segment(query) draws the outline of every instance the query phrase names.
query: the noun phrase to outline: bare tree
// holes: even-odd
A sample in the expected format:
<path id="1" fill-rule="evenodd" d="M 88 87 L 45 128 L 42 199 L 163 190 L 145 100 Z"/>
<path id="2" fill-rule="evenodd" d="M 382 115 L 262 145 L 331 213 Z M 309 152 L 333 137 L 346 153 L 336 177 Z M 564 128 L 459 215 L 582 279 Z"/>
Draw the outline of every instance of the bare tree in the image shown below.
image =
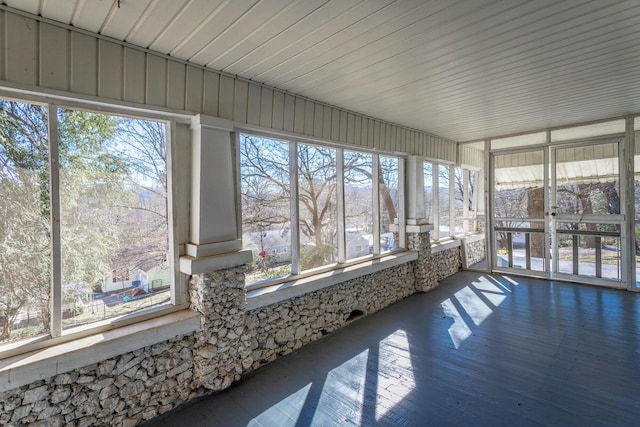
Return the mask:
<path id="1" fill-rule="evenodd" d="M 146 270 L 151 266 L 167 264 L 168 242 L 167 156 L 166 124 L 161 122 L 123 117 L 118 117 L 116 130 L 111 149 L 126 165 L 128 171 L 127 178 L 127 185 L 135 197 L 129 199 L 124 207 L 126 214 L 121 221 L 121 229 L 125 231 L 119 236 L 120 248 L 112 261 L 115 269 L 139 269 Z"/>
<path id="2" fill-rule="evenodd" d="M 337 225 L 336 221 L 337 159 L 335 149 L 298 143 L 297 173 L 298 183 L 290 183 L 289 170 L 289 143 L 262 138 L 241 134 L 240 157 L 242 176 L 243 232 L 256 232 L 264 229 L 289 226 L 290 185 L 297 185 L 299 209 L 299 227 L 301 234 L 312 244 L 304 249 L 303 260 L 307 267 L 322 265 L 334 260 Z M 380 192 L 388 224 L 396 221 L 397 185 L 397 158 L 381 158 L 379 169 Z M 349 151 L 345 156 L 345 185 L 358 186 L 372 180 L 371 155 Z M 371 206 L 355 207 L 349 202 L 349 212 L 367 212 L 370 217 Z"/>

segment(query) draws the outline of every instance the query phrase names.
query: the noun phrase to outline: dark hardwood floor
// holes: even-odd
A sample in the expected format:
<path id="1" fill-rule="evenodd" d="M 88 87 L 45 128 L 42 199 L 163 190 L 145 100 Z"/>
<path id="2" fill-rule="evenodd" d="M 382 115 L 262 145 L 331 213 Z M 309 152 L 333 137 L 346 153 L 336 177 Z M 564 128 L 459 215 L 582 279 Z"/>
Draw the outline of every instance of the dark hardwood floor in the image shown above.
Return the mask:
<path id="1" fill-rule="evenodd" d="M 640 295 L 630 292 L 556 282 L 469 272 L 461 272 L 445 280 L 432 292 L 412 296 L 378 313 L 357 320 L 347 327 L 286 357 L 276 361 L 228 389 L 155 420 L 156 426 L 332 426 L 337 425 L 396 426 L 640 426 Z"/>

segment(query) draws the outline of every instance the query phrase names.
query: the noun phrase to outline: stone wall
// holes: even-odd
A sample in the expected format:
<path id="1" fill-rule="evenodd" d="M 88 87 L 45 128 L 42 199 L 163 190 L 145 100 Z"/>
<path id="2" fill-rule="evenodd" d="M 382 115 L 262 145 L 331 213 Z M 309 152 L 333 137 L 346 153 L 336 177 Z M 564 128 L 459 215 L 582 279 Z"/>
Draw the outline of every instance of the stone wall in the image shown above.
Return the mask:
<path id="1" fill-rule="evenodd" d="M 250 347 L 252 332 L 247 326 L 245 316 L 246 308 L 245 267 L 231 268 L 194 276 L 191 283 L 190 294 L 192 308 L 200 312 L 202 324 L 200 333 L 196 337 L 194 379 L 197 384 L 209 390 L 220 390 L 226 388 L 234 381 L 239 380 L 242 373 L 251 367 Z"/>
<path id="2" fill-rule="evenodd" d="M 470 266 L 484 259 L 485 257 L 485 241 L 484 236 L 472 239 L 463 239 L 462 243 L 464 258 L 464 267 Z"/>
<path id="3" fill-rule="evenodd" d="M 431 250 L 431 241 L 429 232 L 422 233 L 407 233 L 407 249 L 418 252 L 418 257 L 414 264 L 414 277 L 416 281 L 416 290 L 426 292 L 437 286 L 437 281 L 439 280 L 434 272 L 433 260 Z"/>
<path id="4" fill-rule="evenodd" d="M 460 264 L 460 248 L 454 248 L 431 255 L 428 233 L 407 236 L 407 247 L 419 251 L 417 260 L 248 312 L 244 283 L 244 266 L 195 275 L 192 279 L 190 289 L 192 308 L 201 314 L 201 330 L 185 335 L 20 387 L 0 394 L 0 425 L 15 426 L 91 426 L 95 425 L 134 426 L 172 409 L 196 397 L 225 388 L 248 372 L 344 326 L 353 316 L 368 315 L 416 292 L 429 290 L 438 284 L 436 280 L 458 271 Z"/>
<path id="5" fill-rule="evenodd" d="M 443 250 L 435 253 L 431 255 L 432 270 L 435 275 L 437 280 L 439 281 L 454 274 L 461 269 L 462 265 L 461 258 L 460 247 L 454 247 L 454 248 Z"/>
<path id="6" fill-rule="evenodd" d="M 350 316 L 371 314 L 391 304 L 416 292 L 415 280 L 413 277 L 414 263 L 408 263 L 377 273 L 368 275 L 317 291 L 247 312 L 247 321 L 250 329 L 256 332 L 252 341 L 252 356 L 254 369 L 281 356 L 285 355 L 342 327 L 347 323 Z"/>
<path id="7" fill-rule="evenodd" d="M 193 349 L 195 345 L 195 336 L 184 336 L 144 348 L 73 371 L 65 373 L 0 394 L 0 425 L 13 426 L 53 427 L 69 425 L 79 427 L 99 425 L 133 426 L 168 411 L 200 394 L 192 387 L 193 373 Z"/>

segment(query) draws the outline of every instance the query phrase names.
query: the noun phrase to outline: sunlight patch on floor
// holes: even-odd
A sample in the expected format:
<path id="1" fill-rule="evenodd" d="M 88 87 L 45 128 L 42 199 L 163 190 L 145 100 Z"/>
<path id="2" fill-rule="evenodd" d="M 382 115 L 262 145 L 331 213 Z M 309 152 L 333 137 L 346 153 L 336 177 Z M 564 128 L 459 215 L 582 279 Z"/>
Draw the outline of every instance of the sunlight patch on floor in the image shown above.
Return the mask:
<path id="1" fill-rule="evenodd" d="M 482 293 L 483 296 L 492 304 L 497 307 L 507 298 L 503 290 L 503 289 L 492 283 L 484 277 L 481 277 L 479 280 L 472 283 L 475 288 Z"/>
<path id="2" fill-rule="evenodd" d="M 449 327 L 448 331 L 455 348 L 459 348 L 462 342 L 471 336 L 473 327 L 478 327 L 492 314 L 495 309 L 505 301 L 507 297 L 507 292 L 512 292 L 500 283 L 495 283 L 483 276 L 481 276 L 469 286 L 466 286 L 455 293 L 453 297 L 447 299 L 441 303 L 444 315 L 449 318 L 453 319 L 453 324 Z M 515 285 L 518 285 L 515 281 L 505 278 Z"/>
<path id="3" fill-rule="evenodd" d="M 416 388 L 416 383 L 407 333 L 403 330 L 398 330 L 379 343 L 379 359 L 375 416 L 377 422 L 386 415 L 390 409 L 394 407 L 409 395 Z"/>
<path id="4" fill-rule="evenodd" d="M 450 298 L 448 298 L 441 303 L 444 315 L 453 319 L 454 323 L 449 327 L 448 331 L 455 348 L 458 349 L 462 342 L 472 335 L 471 329 L 469 328 Z"/>
<path id="5" fill-rule="evenodd" d="M 359 425 L 362 418 L 362 413 L 364 402 L 365 388 L 367 376 L 367 366 L 369 355 L 369 350 L 367 349 L 330 371 L 327 376 L 323 389 L 317 404 L 317 408 L 336 408 L 335 414 L 343 414 L 351 409 L 348 420 Z M 319 419 L 317 411 L 313 418 L 311 425 L 322 425 L 327 422 L 326 418 Z M 342 420 L 331 420 L 336 422 Z"/>
<path id="6" fill-rule="evenodd" d="M 455 293 L 455 297 L 476 326 L 480 326 L 481 324 L 493 311 L 468 285 Z"/>
<path id="7" fill-rule="evenodd" d="M 304 387 L 273 405 L 249 422 L 247 426 L 255 427 L 268 425 L 275 419 L 281 420 L 280 426 L 295 426 L 298 418 L 304 406 L 307 396 L 312 385 L 311 382 Z M 291 415 L 295 413 L 298 415 L 295 420 L 284 415 L 285 414 Z"/>

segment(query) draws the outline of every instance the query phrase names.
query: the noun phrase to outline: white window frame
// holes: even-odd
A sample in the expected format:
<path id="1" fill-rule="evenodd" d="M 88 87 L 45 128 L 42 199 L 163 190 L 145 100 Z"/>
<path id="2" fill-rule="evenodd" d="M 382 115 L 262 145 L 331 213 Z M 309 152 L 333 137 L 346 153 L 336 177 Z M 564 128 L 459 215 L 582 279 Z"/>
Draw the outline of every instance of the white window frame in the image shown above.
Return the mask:
<path id="1" fill-rule="evenodd" d="M 278 284 L 321 276 L 325 273 L 407 251 L 406 246 L 405 189 L 405 157 L 394 153 L 367 150 L 360 147 L 306 139 L 273 133 L 268 133 L 253 129 L 249 130 L 241 128 L 236 131 L 236 156 L 240 158 L 241 135 L 245 135 L 274 140 L 289 144 L 290 215 L 291 231 L 291 274 L 285 277 L 263 280 L 245 285 L 248 290 L 255 290 L 270 287 Z M 298 180 L 298 148 L 300 144 L 336 149 L 337 209 L 337 237 L 338 253 L 337 262 L 305 271 L 300 271 L 300 236 L 299 225 Z M 347 259 L 345 226 L 344 175 L 344 151 L 372 154 L 372 207 L 374 219 L 373 224 L 373 254 L 352 260 Z M 378 168 L 380 156 L 398 159 L 398 207 L 396 212 L 398 221 L 399 248 L 395 250 L 382 252 L 380 242 L 380 194 Z M 238 175 L 240 181 L 242 172 L 239 166 Z M 238 210 L 242 219 L 241 205 Z"/>
<path id="2" fill-rule="evenodd" d="M 439 161 L 425 159 L 423 162 L 423 175 L 424 173 L 424 163 L 429 163 L 432 167 L 432 202 L 431 206 L 432 210 L 431 214 L 433 219 L 433 235 L 432 242 L 452 239 L 455 235 L 454 221 L 455 193 L 454 194 L 455 165 Z M 442 236 L 439 229 L 440 221 L 440 209 L 439 184 L 440 166 L 445 166 L 449 168 L 449 184 L 448 188 L 449 198 L 449 232 L 446 236 Z M 425 217 L 430 217 L 429 212 L 425 212 Z"/>
<path id="3" fill-rule="evenodd" d="M 142 109 L 131 109 L 95 102 L 84 102 L 73 99 L 51 96 L 40 95 L 28 92 L 13 93 L 13 91 L 0 89 L 0 95 L 3 99 L 18 102 L 39 104 L 45 106 L 48 111 L 49 178 L 51 215 L 51 254 L 52 270 L 50 303 L 52 304 L 49 334 L 0 345 L 0 360 L 10 357 L 84 338 L 126 326 L 157 318 L 189 308 L 188 283 L 187 276 L 179 272 L 178 251 L 179 245 L 175 222 L 177 207 L 174 202 L 175 194 L 174 184 L 176 148 L 174 142 L 177 121 L 189 123 L 186 117 L 165 115 Z M 60 214 L 58 154 L 58 130 L 57 111 L 60 108 L 88 111 L 92 113 L 127 117 L 164 122 L 166 127 L 167 149 L 167 193 L 168 253 L 171 283 L 171 305 L 146 309 L 95 322 L 66 330 L 62 330 L 62 296 Z"/>
<path id="4" fill-rule="evenodd" d="M 455 216 L 455 172 L 457 168 L 462 169 L 464 182 L 463 187 L 463 200 L 468 200 L 470 179 L 469 176 L 470 171 L 476 172 L 476 185 L 481 175 L 480 169 L 471 168 L 464 166 L 457 166 L 453 164 L 425 158 L 422 162 L 423 180 L 424 178 L 424 164 L 431 164 L 432 184 L 432 191 L 431 212 L 424 211 L 425 218 L 433 218 L 433 229 L 432 242 L 436 243 L 441 241 L 454 239 L 458 236 L 477 233 L 477 218 L 479 194 L 477 188 L 474 192 L 473 197 L 473 215 L 469 217 L 468 212 L 461 218 Z M 440 170 L 440 166 L 445 166 L 449 168 L 449 184 L 448 188 L 449 198 L 449 233 L 442 236 L 439 228 L 440 222 L 440 199 L 439 194 Z M 456 233 L 455 228 L 455 221 L 465 219 L 464 224 L 473 223 L 473 230 L 460 233 Z M 463 209 L 466 209 L 466 203 Z M 467 224 L 464 229 L 468 228 Z"/>
<path id="5" fill-rule="evenodd" d="M 462 196 L 463 202 L 463 207 L 462 216 L 460 217 L 455 216 L 455 204 L 453 209 L 454 217 L 454 236 L 464 236 L 477 233 L 478 192 L 478 181 L 480 174 L 480 170 L 464 166 L 457 166 L 454 168 L 462 170 L 463 186 L 463 192 Z M 475 175 L 475 181 L 476 187 L 474 190 L 472 203 L 473 209 L 469 210 L 466 202 L 469 198 L 470 186 L 471 182 L 470 177 L 472 171 Z M 455 232 L 455 221 L 462 221 L 463 227 L 462 232 L 458 233 Z M 455 182 L 453 182 L 453 190 L 455 196 Z"/>

